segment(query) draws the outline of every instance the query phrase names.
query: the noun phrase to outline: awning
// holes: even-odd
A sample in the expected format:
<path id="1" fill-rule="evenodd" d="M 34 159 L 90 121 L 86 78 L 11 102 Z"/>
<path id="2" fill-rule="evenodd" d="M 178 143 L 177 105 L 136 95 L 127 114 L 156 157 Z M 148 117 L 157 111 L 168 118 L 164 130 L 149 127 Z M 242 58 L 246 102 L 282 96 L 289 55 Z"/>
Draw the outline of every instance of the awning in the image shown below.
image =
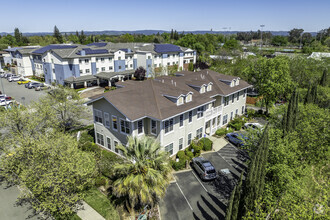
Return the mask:
<path id="1" fill-rule="evenodd" d="M 72 76 L 68 78 L 64 79 L 64 82 L 67 83 L 78 83 L 88 81 L 93 81 L 97 79 L 94 75 L 84 75 L 86 76 L 74 77 Z"/>
<path id="2" fill-rule="evenodd" d="M 130 75 L 134 74 L 135 70 L 125 70 L 127 71 L 115 72 L 101 72 L 95 75 L 97 78 L 106 79 L 108 80 L 115 77 L 120 76 L 132 76 Z"/>

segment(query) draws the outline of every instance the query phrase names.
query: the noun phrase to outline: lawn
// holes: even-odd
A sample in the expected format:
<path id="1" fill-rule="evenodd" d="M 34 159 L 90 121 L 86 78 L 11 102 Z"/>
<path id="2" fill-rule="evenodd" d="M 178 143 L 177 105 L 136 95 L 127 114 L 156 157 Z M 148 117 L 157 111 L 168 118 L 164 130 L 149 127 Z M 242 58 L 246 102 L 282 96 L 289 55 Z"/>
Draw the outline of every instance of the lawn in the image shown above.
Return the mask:
<path id="1" fill-rule="evenodd" d="M 101 215 L 106 219 L 109 220 L 120 220 L 119 214 L 114 206 L 105 195 L 100 192 L 97 188 L 93 187 L 85 193 L 85 196 L 84 201 L 93 208 Z"/>

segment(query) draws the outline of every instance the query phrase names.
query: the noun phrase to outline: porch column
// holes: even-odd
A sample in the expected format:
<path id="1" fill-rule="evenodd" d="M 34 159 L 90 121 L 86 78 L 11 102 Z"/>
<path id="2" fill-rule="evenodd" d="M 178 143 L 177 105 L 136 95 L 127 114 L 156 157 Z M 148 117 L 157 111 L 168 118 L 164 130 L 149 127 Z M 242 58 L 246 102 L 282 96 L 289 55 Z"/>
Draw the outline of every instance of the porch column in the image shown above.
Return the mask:
<path id="1" fill-rule="evenodd" d="M 98 77 L 97 79 L 97 83 L 98 87 L 100 85 L 100 81 Z"/>
<path id="2" fill-rule="evenodd" d="M 111 87 L 111 78 L 109 78 L 108 81 L 108 86 Z"/>
<path id="3" fill-rule="evenodd" d="M 84 87 L 87 88 L 87 81 L 84 81 Z"/>
<path id="4" fill-rule="evenodd" d="M 71 88 L 73 89 L 74 87 L 74 83 L 70 83 Z"/>

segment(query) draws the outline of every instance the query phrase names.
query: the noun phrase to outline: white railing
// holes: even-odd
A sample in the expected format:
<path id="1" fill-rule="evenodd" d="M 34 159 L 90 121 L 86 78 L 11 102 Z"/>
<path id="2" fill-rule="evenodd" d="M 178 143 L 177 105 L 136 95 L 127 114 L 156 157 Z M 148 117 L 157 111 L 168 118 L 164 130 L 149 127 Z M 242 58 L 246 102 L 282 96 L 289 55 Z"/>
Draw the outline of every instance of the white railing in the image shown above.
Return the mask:
<path id="1" fill-rule="evenodd" d="M 222 106 L 217 106 L 219 107 L 212 108 L 205 111 L 205 119 L 208 120 L 221 114 L 222 112 Z"/>

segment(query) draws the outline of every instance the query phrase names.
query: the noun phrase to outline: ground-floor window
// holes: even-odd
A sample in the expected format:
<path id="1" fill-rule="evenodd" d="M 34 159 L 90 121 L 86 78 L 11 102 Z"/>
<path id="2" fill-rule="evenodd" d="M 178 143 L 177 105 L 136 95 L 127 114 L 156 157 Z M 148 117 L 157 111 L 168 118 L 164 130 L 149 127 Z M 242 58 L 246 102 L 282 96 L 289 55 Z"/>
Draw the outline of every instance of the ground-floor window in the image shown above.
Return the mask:
<path id="1" fill-rule="evenodd" d="M 223 116 L 223 125 L 227 124 L 228 116 L 227 114 Z"/>
<path id="2" fill-rule="evenodd" d="M 236 109 L 235 114 L 236 117 L 238 114 L 238 109 Z"/>
<path id="3" fill-rule="evenodd" d="M 202 138 L 203 128 L 199 128 L 201 129 L 197 129 L 196 133 L 196 137 L 199 139 Z"/>
<path id="4" fill-rule="evenodd" d="M 183 149 L 183 138 L 180 138 L 179 141 L 179 150 Z"/>
<path id="5" fill-rule="evenodd" d="M 119 153 L 119 149 L 117 149 L 118 143 L 117 141 L 114 141 L 114 146 L 116 154 L 117 153 Z"/>
<path id="6" fill-rule="evenodd" d="M 96 136 L 97 144 L 99 144 L 103 146 L 104 146 L 104 136 L 102 134 L 98 133 L 96 133 Z"/>
<path id="7" fill-rule="evenodd" d="M 169 152 L 171 156 L 173 153 L 173 143 L 170 144 L 166 146 L 165 147 L 165 151 Z"/>
<path id="8" fill-rule="evenodd" d="M 190 145 L 192 140 L 192 133 L 189 133 L 188 136 L 187 141 L 187 145 Z"/>
<path id="9" fill-rule="evenodd" d="M 233 118 L 233 112 L 231 112 L 230 120 L 234 119 Z"/>
<path id="10" fill-rule="evenodd" d="M 107 148 L 111 150 L 111 140 L 108 136 L 107 139 Z"/>

